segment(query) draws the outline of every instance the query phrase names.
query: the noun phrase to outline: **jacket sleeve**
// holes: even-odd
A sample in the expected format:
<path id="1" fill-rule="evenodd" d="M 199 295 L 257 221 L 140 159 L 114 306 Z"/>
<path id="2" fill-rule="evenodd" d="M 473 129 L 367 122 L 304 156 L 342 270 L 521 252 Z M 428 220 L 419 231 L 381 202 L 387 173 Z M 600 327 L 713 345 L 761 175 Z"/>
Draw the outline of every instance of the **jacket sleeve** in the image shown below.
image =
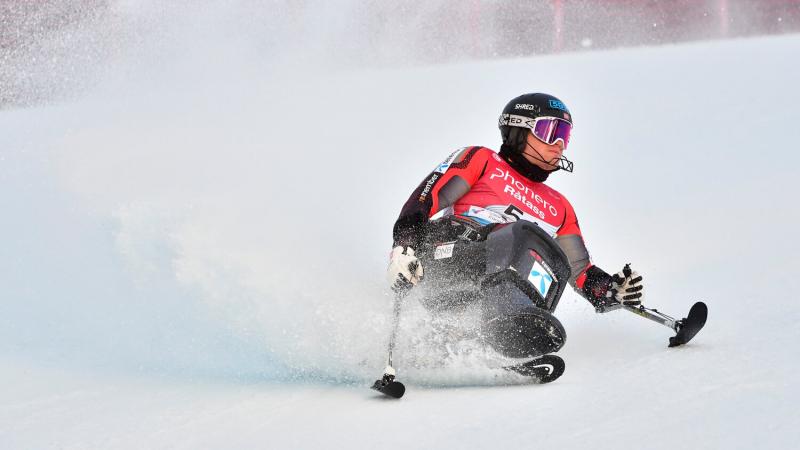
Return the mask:
<path id="1" fill-rule="evenodd" d="M 424 237 L 425 227 L 429 218 L 438 212 L 452 205 L 471 189 L 472 185 L 482 176 L 487 164 L 487 159 L 492 151 L 482 147 L 468 147 L 457 150 L 453 153 L 421 182 L 408 199 L 402 209 L 393 229 L 393 246 L 410 246 L 415 249 L 420 245 Z"/>
<path id="2" fill-rule="evenodd" d="M 565 253 L 569 261 L 572 274 L 569 281 L 570 285 L 582 296 L 595 306 L 599 306 L 604 302 L 612 280 L 610 275 L 598 267 L 592 264 L 590 255 L 585 245 L 575 212 L 571 204 L 565 198 L 566 215 L 564 223 L 558 232 L 556 241 Z"/>

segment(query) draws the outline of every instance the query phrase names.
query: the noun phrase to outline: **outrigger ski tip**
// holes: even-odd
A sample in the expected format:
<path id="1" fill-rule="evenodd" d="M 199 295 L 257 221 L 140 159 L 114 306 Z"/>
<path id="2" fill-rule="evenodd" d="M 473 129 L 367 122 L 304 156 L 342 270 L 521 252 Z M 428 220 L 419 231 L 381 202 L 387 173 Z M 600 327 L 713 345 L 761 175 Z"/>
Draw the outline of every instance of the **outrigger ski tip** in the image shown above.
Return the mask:
<path id="1" fill-rule="evenodd" d="M 702 302 L 697 302 L 691 308 L 687 317 L 676 322 L 675 328 L 677 332 L 676 336 L 669 338 L 669 347 L 675 347 L 688 343 L 704 326 L 707 319 L 708 309 L 706 304 Z"/>
<path id="2" fill-rule="evenodd" d="M 388 374 L 384 374 L 383 378 L 375 381 L 375 382 L 371 388 L 390 397 L 399 399 L 405 394 L 405 386 L 400 382 L 394 380 L 394 375 Z"/>
<path id="3" fill-rule="evenodd" d="M 681 320 L 677 320 L 655 309 L 650 309 L 641 305 L 637 307 L 629 306 L 623 306 L 623 308 L 640 316 L 656 322 L 670 328 L 676 332 L 676 336 L 669 338 L 669 347 L 676 347 L 688 343 L 704 326 L 707 319 L 708 309 L 706 304 L 702 302 L 696 302 L 691 308 L 687 317 Z"/>

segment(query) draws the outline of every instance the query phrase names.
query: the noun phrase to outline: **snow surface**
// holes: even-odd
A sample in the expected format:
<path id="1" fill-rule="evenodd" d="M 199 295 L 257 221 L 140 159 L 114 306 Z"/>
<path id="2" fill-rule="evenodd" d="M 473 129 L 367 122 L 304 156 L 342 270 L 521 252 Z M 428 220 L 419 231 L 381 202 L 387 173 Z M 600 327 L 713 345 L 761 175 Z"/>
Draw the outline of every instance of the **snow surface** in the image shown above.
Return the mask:
<path id="1" fill-rule="evenodd" d="M 181 53 L 169 46 L 120 62 L 90 90 L 62 103 L 0 112 L 0 439 L 0 449 L 169 448 L 649 448 L 790 448 L 800 437 L 798 373 L 799 308 L 795 293 L 800 215 L 797 205 L 800 128 L 797 123 L 799 35 L 408 68 L 322 68 L 310 71 L 258 60 L 235 36 Z M 527 385 L 455 355 L 439 368 L 437 347 L 427 340 L 425 314 L 412 300 L 404 312 L 395 365 L 409 392 L 399 401 L 382 398 L 366 388 L 382 371 L 392 304 L 382 282 L 392 223 L 414 186 L 456 147 L 478 144 L 498 148 L 497 114 L 508 99 L 529 90 L 555 93 L 569 105 L 577 121 L 569 156 L 575 163 L 575 174 L 554 174 L 552 181 L 574 204 L 596 264 L 613 271 L 628 261 L 647 278 L 647 304 L 681 318 L 695 300 L 706 300 L 711 311 L 707 327 L 686 348 L 666 349 L 669 330 L 622 311 L 599 316 L 573 292 L 566 293 L 556 313 L 568 331 L 566 375 L 550 385 Z"/>

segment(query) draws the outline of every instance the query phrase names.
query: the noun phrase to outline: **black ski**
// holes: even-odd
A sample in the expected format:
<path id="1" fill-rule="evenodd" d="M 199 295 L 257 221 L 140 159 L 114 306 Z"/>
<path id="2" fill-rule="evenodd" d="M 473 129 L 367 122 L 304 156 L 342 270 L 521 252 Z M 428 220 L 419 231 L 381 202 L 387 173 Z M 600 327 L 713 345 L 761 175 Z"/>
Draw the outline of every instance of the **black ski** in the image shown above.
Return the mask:
<path id="1" fill-rule="evenodd" d="M 394 380 L 395 376 L 388 374 L 384 374 L 383 378 L 375 381 L 375 382 L 371 388 L 390 397 L 399 399 L 405 394 L 405 386 L 400 382 Z"/>
<path id="2" fill-rule="evenodd" d="M 562 358 L 552 354 L 548 354 L 536 358 L 528 362 L 516 365 L 504 367 L 504 369 L 516 372 L 522 375 L 531 377 L 535 379 L 540 383 L 549 383 L 559 378 L 565 372 L 565 364 Z"/>
<path id="3" fill-rule="evenodd" d="M 681 320 L 676 322 L 677 335 L 669 339 L 669 347 L 679 346 L 688 343 L 704 326 L 707 319 L 708 309 L 705 303 L 701 302 L 697 302 L 691 308 L 687 317 Z"/>

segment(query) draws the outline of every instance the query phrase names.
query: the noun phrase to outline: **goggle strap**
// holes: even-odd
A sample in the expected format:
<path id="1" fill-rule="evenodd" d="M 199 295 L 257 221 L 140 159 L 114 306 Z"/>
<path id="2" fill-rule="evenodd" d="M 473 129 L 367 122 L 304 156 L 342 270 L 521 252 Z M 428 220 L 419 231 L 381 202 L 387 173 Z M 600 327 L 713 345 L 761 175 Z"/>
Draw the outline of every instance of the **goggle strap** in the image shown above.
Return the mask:
<path id="1" fill-rule="evenodd" d="M 527 117 L 511 114 L 502 114 L 499 119 L 499 126 L 512 126 L 530 129 L 537 138 L 551 145 L 561 140 L 565 148 L 568 144 L 563 137 L 558 137 L 553 139 L 559 128 L 561 122 L 571 127 L 571 123 L 563 119 L 552 117 L 540 117 L 532 119 Z M 546 136 L 539 136 L 536 130 L 536 123 L 544 120 L 548 120 Z M 570 134 L 568 131 L 567 136 Z"/>

